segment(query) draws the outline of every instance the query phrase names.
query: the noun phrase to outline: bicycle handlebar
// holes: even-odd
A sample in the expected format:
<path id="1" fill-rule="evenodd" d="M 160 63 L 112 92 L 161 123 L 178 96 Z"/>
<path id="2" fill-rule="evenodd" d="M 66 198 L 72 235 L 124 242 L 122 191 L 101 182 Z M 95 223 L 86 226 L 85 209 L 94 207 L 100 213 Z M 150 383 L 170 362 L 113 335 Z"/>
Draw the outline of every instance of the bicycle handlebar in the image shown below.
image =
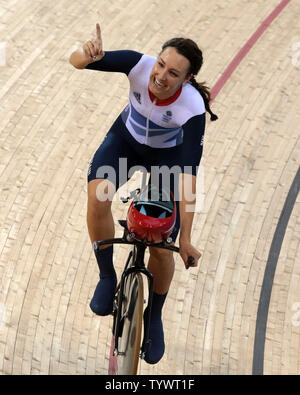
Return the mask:
<path id="1" fill-rule="evenodd" d="M 125 231 L 123 237 L 94 242 L 94 250 L 97 251 L 99 250 L 101 246 L 109 244 L 123 244 L 138 245 L 142 245 L 148 247 L 153 247 L 167 249 L 179 253 L 179 248 L 175 246 L 170 244 L 166 241 L 159 243 L 154 244 L 147 241 L 146 239 L 142 241 L 135 239 L 128 240 L 126 236 L 126 230 L 128 231 L 125 220 L 119 220 L 120 225 L 124 227 Z M 121 202 L 126 203 L 130 200 L 136 197 L 136 195 L 140 193 L 142 189 L 138 188 L 136 190 L 132 191 L 128 197 L 124 198 L 121 197 Z M 193 256 L 189 256 L 186 264 L 185 265 L 186 269 L 195 264 L 195 260 Z"/>
<path id="2" fill-rule="evenodd" d="M 179 248 L 173 245 L 169 245 L 166 241 L 159 243 L 153 243 L 149 242 L 146 240 L 141 241 L 136 239 L 128 240 L 124 237 L 122 238 L 116 238 L 99 241 L 94 242 L 93 245 L 95 251 L 99 251 L 100 250 L 100 246 L 103 246 L 109 244 L 122 244 L 137 245 L 141 245 L 149 247 L 154 247 L 159 248 L 166 249 L 179 253 Z M 186 269 L 194 265 L 195 261 L 193 257 L 189 255 L 188 260 L 186 265 Z"/>
<path id="3" fill-rule="evenodd" d="M 175 252 L 179 252 L 179 248 L 175 246 L 167 244 L 166 242 L 157 243 L 153 243 L 149 242 L 146 240 L 139 240 L 135 239 L 131 240 L 127 240 L 126 238 L 115 238 L 111 239 L 108 239 L 94 242 L 93 244 L 95 252 L 96 251 L 100 250 L 100 246 L 103 246 L 109 244 L 120 244 L 139 245 L 143 245 L 149 247 L 155 247 L 159 248 L 168 249 Z"/>

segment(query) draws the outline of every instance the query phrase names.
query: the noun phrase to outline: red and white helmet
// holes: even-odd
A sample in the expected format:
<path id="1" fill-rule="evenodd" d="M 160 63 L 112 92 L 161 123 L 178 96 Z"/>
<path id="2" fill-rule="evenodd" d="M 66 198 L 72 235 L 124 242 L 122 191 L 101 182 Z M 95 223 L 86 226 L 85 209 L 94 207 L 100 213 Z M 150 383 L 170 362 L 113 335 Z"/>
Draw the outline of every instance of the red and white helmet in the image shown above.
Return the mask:
<path id="1" fill-rule="evenodd" d="M 176 220 L 176 205 L 172 193 L 165 189 L 160 189 L 153 185 L 146 185 L 137 196 L 130 205 L 127 215 L 127 226 L 130 232 L 135 234 L 135 238 L 141 240 L 146 239 L 152 243 L 158 243 L 168 238 L 172 232 L 174 228 Z"/>

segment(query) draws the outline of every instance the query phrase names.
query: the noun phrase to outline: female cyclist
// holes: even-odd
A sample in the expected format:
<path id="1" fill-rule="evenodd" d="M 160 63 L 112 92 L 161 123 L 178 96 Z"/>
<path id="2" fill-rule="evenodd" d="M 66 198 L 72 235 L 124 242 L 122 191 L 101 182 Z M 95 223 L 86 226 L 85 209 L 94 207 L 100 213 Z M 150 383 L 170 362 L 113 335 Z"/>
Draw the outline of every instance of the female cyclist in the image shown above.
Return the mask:
<path id="1" fill-rule="evenodd" d="M 112 198 L 102 198 L 101 192 L 115 191 L 130 178 L 120 180 L 119 158 L 127 158 L 128 168 L 142 166 L 150 171 L 151 166 L 166 166 L 170 169 L 174 166 L 179 166 L 180 171 L 178 183 L 173 179 L 172 189 L 179 188 L 180 200 L 177 205 L 178 211 L 176 227 L 171 236 L 174 242 L 180 229 L 179 246 L 181 256 L 186 266 L 189 255 L 194 258 L 196 267 L 201 254 L 191 243 L 191 231 L 194 213 L 190 208 L 191 202 L 183 191 L 186 185 L 192 190 L 195 197 L 197 169 L 202 155 L 206 110 L 210 113 L 212 120 L 218 119 L 209 108 L 210 94 L 208 88 L 196 82 L 195 76 L 199 71 L 203 62 L 202 52 L 191 39 L 175 38 L 166 42 L 157 58 L 129 50 L 103 51 L 100 25 L 96 24 L 96 38 L 86 42 L 82 48 L 72 53 L 69 61 L 75 68 L 125 73 L 130 81 L 129 103 L 116 120 L 92 159 L 88 173 L 88 197 L 87 222 L 91 242 L 114 237 L 114 222 L 111 209 Z M 148 267 L 154 276 L 154 294 L 150 320 L 150 332 L 151 346 L 145 358 L 148 363 L 157 363 L 164 354 L 164 337 L 161 317 L 162 309 L 174 272 L 173 252 L 166 250 L 151 248 Z M 113 246 L 108 246 L 95 255 L 100 271 L 100 278 L 90 305 L 93 312 L 99 315 L 107 315 L 111 313 L 115 286 L 117 281 L 113 263 Z M 116 176 L 110 179 L 102 170 L 109 166 L 114 169 Z"/>

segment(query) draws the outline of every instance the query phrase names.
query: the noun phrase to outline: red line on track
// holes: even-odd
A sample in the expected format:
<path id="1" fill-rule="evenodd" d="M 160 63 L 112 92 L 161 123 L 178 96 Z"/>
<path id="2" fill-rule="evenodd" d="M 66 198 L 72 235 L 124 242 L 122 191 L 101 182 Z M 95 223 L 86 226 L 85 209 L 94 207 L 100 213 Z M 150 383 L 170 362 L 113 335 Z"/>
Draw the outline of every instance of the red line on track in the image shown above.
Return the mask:
<path id="1" fill-rule="evenodd" d="M 109 366 L 108 373 L 110 375 L 116 375 L 117 373 L 117 357 L 113 355 L 114 347 L 114 336 L 112 336 L 110 352 Z"/>
<path id="2" fill-rule="evenodd" d="M 242 48 L 231 62 L 214 86 L 211 90 L 211 100 L 214 100 L 223 87 L 240 63 L 245 57 L 257 41 L 267 29 L 270 25 L 287 5 L 291 0 L 283 0 L 263 22 L 253 35 L 250 38 Z"/>

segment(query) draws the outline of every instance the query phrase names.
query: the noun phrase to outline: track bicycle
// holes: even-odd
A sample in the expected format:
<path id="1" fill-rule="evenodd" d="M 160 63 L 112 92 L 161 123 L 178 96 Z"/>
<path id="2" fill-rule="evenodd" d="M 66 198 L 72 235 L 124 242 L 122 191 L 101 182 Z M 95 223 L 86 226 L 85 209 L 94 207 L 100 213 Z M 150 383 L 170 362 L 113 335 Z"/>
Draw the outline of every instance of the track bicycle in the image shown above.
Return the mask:
<path id="1" fill-rule="evenodd" d="M 154 282 L 153 276 L 145 266 L 144 261 L 145 253 L 147 248 L 151 247 L 167 249 L 179 253 L 179 248 L 173 245 L 173 241 L 170 237 L 158 243 L 151 242 L 145 238 L 142 240 L 137 239 L 135 234 L 129 231 L 126 220 L 118 220 L 119 224 L 123 227 L 123 236 L 120 238 L 116 238 L 93 242 L 95 252 L 99 250 L 101 246 L 112 244 L 127 244 L 132 246 L 119 282 L 115 291 L 112 316 L 113 316 L 112 339 L 108 373 L 115 375 L 137 375 L 139 360 L 144 358 L 147 351 L 151 344 L 149 336 L 150 321 Z M 143 274 L 148 281 L 148 294 L 147 307 L 149 311 L 148 317 L 143 326 L 143 317 L 144 305 L 146 302 L 144 291 Z M 189 257 L 187 268 L 194 263 L 193 257 Z M 132 192 L 129 197 L 121 200 L 125 203 L 137 192 Z"/>

